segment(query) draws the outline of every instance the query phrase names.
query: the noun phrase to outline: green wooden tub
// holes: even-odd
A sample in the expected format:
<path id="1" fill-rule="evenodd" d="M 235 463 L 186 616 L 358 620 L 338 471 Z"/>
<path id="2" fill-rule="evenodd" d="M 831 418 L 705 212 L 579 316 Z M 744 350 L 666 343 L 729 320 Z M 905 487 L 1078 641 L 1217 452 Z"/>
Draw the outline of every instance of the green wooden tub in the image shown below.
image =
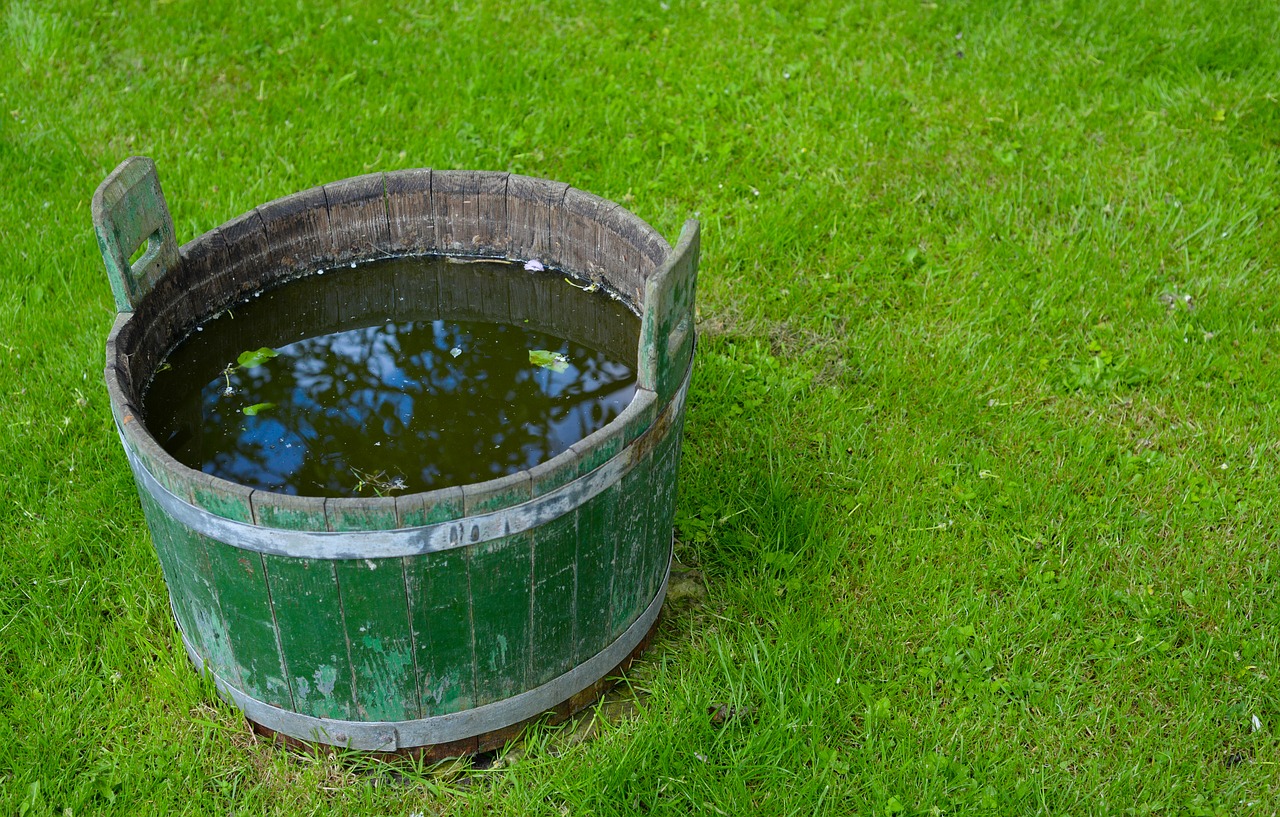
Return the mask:
<path id="1" fill-rule="evenodd" d="M 105 180 L 93 198 L 94 221 L 119 313 L 107 342 L 105 377 L 115 420 L 133 472 L 183 643 L 196 667 L 211 674 L 221 694 L 260 728 L 294 739 L 376 752 L 417 748 L 436 755 L 472 753 L 500 745 L 523 724 L 548 712 L 563 718 L 596 698 L 610 675 L 641 651 L 655 625 L 667 584 L 684 404 L 694 347 L 693 310 L 699 242 L 697 221 L 687 222 L 674 249 L 640 219 L 617 205 L 560 183 L 503 173 L 415 170 L 373 174 L 328 184 L 262 205 L 179 248 L 152 161 L 137 156 L 125 161 Z M 620 417 L 557 457 L 509 477 L 417 494 L 384 498 L 305 498 L 247 488 L 185 467 L 158 446 L 140 409 L 142 391 L 163 355 L 203 320 L 270 283 L 339 264 L 414 253 L 540 260 L 582 279 L 597 281 L 624 295 L 641 314 L 637 395 Z M 457 271 L 415 297 L 475 296 L 493 283 L 468 279 L 466 265 L 447 265 Z M 538 306 L 511 302 L 512 312 Z"/>

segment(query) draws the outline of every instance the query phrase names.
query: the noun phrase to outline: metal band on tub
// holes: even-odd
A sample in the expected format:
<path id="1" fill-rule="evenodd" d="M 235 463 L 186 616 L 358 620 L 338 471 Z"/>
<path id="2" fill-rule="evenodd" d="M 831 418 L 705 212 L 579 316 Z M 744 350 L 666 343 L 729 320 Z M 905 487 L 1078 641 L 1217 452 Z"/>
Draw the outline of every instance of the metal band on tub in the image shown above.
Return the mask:
<path id="1" fill-rule="evenodd" d="M 238 548 L 278 556 L 322 560 L 375 559 L 413 556 L 476 544 L 535 529 L 575 509 L 620 481 L 651 450 L 654 436 L 665 432 L 684 407 L 692 366 L 677 393 L 643 434 L 598 468 L 547 493 L 509 508 L 428 525 L 393 529 L 338 532 L 294 530 L 266 527 L 221 517 L 191 503 L 168 490 L 149 471 L 120 436 L 130 463 L 143 487 L 165 513 L 178 522 L 201 535 Z"/>

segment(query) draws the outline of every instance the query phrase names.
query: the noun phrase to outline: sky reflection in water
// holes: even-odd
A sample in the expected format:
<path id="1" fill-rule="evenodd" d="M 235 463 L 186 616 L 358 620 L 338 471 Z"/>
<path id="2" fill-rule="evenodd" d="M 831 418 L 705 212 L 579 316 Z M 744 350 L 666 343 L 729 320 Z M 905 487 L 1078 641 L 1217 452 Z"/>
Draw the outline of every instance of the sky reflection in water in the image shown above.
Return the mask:
<path id="1" fill-rule="evenodd" d="M 509 323 L 437 319 L 387 322 L 310 337 L 277 348 L 278 356 L 250 369 L 242 367 L 210 377 L 211 363 L 205 360 L 199 382 L 190 382 L 200 354 L 179 348 L 170 358 L 174 365 L 157 375 L 147 396 L 148 425 L 168 451 L 185 464 L 253 488 L 315 496 L 346 496 L 414 492 L 483 481 L 525 469 L 551 458 L 617 417 L 635 395 L 635 369 L 585 345 Z M 539 349 L 562 353 L 569 363 L 561 373 L 530 363 L 529 351 Z M 210 321 L 207 331 L 229 331 L 248 341 L 253 334 L 239 315 L 235 321 Z M 243 408 L 262 403 L 276 404 L 252 417 Z M 193 336 L 187 345 L 213 340 L 206 331 Z"/>

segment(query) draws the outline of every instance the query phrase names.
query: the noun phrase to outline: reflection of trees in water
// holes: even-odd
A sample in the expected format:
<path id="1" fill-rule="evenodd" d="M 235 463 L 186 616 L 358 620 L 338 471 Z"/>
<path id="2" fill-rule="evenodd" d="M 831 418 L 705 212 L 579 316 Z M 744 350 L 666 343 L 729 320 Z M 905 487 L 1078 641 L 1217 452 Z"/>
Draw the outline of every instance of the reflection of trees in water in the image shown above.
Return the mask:
<path id="1" fill-rule="evenodd" d="M 259 367 L 232 374 L 233 396 L 222 395 L 227 383 L 220 377 L 203 389 L 202 469 L 248 486 L 303 494 L 350 495 L 357 480 L 353 472 L 404 477 L 408 492 L 476 482 L 516 472 L 550 458 L 617 417 L 634 394 L 634 372 L 591 349 L 514 325 L 438 321 L 379 325 L 303 340 L 278 349 L 280 356 Z M 561 373 L 529 364 L 528 349 L 560 351 L 568 357 L 570 366 Z M 254 417 L 243 416 L 239 409 L 263 401 L 277 406 Z"/>

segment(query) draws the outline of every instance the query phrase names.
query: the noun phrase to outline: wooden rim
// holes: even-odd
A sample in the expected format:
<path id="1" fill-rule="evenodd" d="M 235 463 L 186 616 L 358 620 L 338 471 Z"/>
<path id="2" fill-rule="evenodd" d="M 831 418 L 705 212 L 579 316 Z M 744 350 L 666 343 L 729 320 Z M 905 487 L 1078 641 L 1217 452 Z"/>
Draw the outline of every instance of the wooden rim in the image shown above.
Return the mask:
<path id="1" fill-rule="evenodd" d="M 651 226 L 619 205 L 561 183 L 506 173 L 423 169 L 370 174 L 327 184 L 264 204 L 181 247 L 175 265 L 139 298 L 132 312 L 121 312 L 108 339 L 106 379 L 112 410 L 126 447 L 166 490 L 225 519 L 281 530 L 300 515 L 324 519 L 329 530 L 386 530 L 449 520 L 519 505 L 577 479 L 635 440 L 674 397 L 693 356 L 692 295 L 698 256 L 698 222 L 688 221 L 674 250 Z M 191 469 L 170 456 L 144 426 L 140 392 L 164 355 L 202 320 L 260 288 L 319 269 L 385 257 L 426 253 L 512 259 L 537 258 L 574 276 L 602 284 L 626 297 L 642 315 L 636 407 L 563 453 L 532 468 L 494 480 L 390 498 L 338 498 L 300 497 L 253 489 Z M 122 197 L 159 195 L 158 183 L 119 193 Z M 641 399 L 645 392 L 656 395 L 656 402 Z"/>

